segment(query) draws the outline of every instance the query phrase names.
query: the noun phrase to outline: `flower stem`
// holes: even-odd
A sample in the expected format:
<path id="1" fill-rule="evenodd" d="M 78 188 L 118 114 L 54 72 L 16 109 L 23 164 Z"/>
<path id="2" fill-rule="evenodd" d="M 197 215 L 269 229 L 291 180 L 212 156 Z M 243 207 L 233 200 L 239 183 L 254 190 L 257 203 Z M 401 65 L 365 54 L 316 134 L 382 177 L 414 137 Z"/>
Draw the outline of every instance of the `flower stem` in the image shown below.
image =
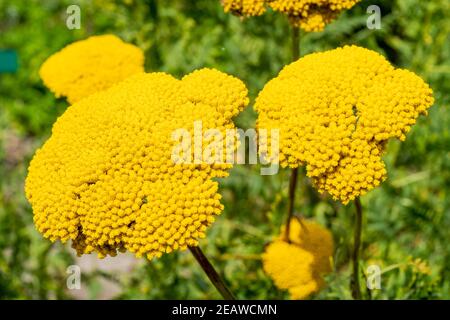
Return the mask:
<path id="1" fill-rule="evenodd" d="M 352 273 L 351 286 L 352 297 L 355 299 L 361 299 L 361 292 L 359 278 L 359 256 L 361 244 L 362 222 L 362 209 L 361 202 L 358 196 L 354 201 L 356 209 L 355 221 L 354 230 L 354 240 L 352 256 L 353 269 Z"/>
<path id="2" fill-rule="evenodd" d="M 300 30 L 299 28 L 292 25 L 292 61 L 295 61 L 299 59 L 300 55 Z"/>
<path id="3" fill-rule="evenodd" d="M 289 188 L 289 193 L 288 214 L 287 219 L 285 225 L 286 225 L 285 230 L 285 236 L 284 234 L 285 241 L 290 242 L 289 233 L 290 235 L 290 223 L 293 216 L 294 209 L 295 191 L 297 185 L 298 175 L 298 168 L 293 168 L 291 172 Z M 300 31 L 298 27 L 291 25 L 292 34 L 292 61 L 298 60 L 300 56 Z"/>
<path id="4" fill-rule="evenodd" d="M 288 214 L 286 222 L 285 233 L 284 237 L 286 242 L 290 243 L 290 223 L 293 216 L 294 209 L 295 195 L 295 190 L 297 185 L 298 175 L 298 168 L 293 168 L 291 171 L 290 181 L 289 186 L 289 197 L 288 210 Z"/>
<path id="5" fill-rule="evenodd" d="M 235 298 L 226 286 L 223 280 L 214 268 L 202 251 L 199 246 L 189 246 L 189 249 L 206 274 L 210 280 L 225 300 L 235 300 Z"/>

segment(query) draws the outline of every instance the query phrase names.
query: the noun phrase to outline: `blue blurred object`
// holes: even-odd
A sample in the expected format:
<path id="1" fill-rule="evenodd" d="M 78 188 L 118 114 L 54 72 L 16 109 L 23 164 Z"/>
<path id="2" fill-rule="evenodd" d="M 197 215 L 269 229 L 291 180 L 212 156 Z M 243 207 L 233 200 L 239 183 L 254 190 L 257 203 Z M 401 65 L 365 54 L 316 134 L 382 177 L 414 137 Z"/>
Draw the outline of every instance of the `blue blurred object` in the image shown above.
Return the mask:
<path id="1" fill-rule="evenodd" d="M 0 49 L 0 73 L 13 73 L 17 71 L 18 67 L 18 61 L 17 52 L 14 50 L 6 49 Z"/>

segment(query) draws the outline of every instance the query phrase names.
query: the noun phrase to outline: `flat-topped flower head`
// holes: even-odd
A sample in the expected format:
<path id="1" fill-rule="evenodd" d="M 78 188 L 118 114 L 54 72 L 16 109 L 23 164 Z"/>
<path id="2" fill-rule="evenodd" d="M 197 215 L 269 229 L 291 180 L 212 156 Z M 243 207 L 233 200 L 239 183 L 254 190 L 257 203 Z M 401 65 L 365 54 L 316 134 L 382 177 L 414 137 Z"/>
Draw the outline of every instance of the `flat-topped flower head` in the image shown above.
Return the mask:
<path id="1" fill-rule="evenodd" d="M 293 25 L 299 27 L 307 32 L 315 32 L 322 31 L 326 25 L 335 20 L 340 13 L 351 8 L 361 0 L 269 0 L 269 6 L 274 10 L 286 14 Z"/>
<path id="2" fill-rule="evenodd" d="M 239 80 L 213 69 L 203 69 L 192 73 L 179 80 L 165 73 L 142 73 L 131 77 L 108 89 L 88 97 L 69 107 L 53 126 L 52 135 L 36 153 L 30 164 L 25 186 L 26 195 L 33 208 L 34 221 L 37 228 L 44 236 L 52 241 L 60 240 L 64 242 L 71 240 L 79 255 L 98 252 L 100 257 L 116 254 L 118 250 L 134 252 L 137 256 L 158 257 L 165 253 L 197 245 L 199 238 L 205 237 L 206 229 L 223 209 L 218 192 L 218 183 L 213 178 L 226 176 L 231 165 L 216 163 L 176 163 L 172 157 L 174 144 L 173 133 L 182 128 L 192 134 L 195 121 L 201 120 L 204 129 L 213 128 L 223 131 L 227 128 L 234 128 L 231 118 L 244 108 L 248 102 L 246 86 Z"/>
<path id="3" fill-rule="evenodd" d="M 306 165 L 308 175 L 320 192 L 327 192 L 345 204 L 379 185 L 386 177 L 387 173 L 382 158 L 387 140 L 391 138 L 405 139 L 407 133 L 420 114 L 427 115 L 427 110 L 434 102 L 432 90 L 422 79 L 410 71 L 394 68 L 384 57 L 373 51 L 355 46 L 347 46 L 337 49 L 308 55 L 285 67 L 277 77 L 268 82 L 257 98 L 255 105 L 258 114 L 257 127 L 262 128 L 280 128 L 280 143 L 279 161 L 282 167 L 295 167 Z M 270 150 L 269 146 L 262 146 L 261 153 Z"/>
<path id="4" fill-rule="evenodd" d="M 94 93 L 108 88 L 134 74 L 144 72 L 144 55 L 141 49 L 133 45 L 125 43 L 120 39 L 113 35 L 102 35 L 100 36 L 93 36 L 85 40 L 78 41 L 71 44 L 49 57 L 42 65 L 39 72 L 44 84 L 58 97 L 67 97 L 68 102 L 72 104 Z"/>
<path id="5" fill-rule="evenodd" d="M 268 7 L 275 11 L 283 13 L 288 17 L 291 24 L 302 29 L 307 32 L 313 32 L 322 31 L 326 25 L 333 21 L 343 11 L 351 8 L 361 0 L 222 0 L 222 4 L 225 12 L 230 12 L 239 16 L 245 17 L 258 16 L 266 12 Z"/>
<path id="6" fill-rule="evenodd" d="M 266 4 L 267 0 L 221 0 L 224 10 L 227 14 L 229 12 L 239 16 L 246 17 L 257 16 L 262 15 L 266 10 Z"/>
<path id="7" fill-rule="evenodd" d="M 293 299 L 304 299 L 324 286 L 323 276 L 331 271 L 331 262 L 333 251 L 333 241 L 331 233 L 329 231 L 313 221 L 304 220 L 300 223 L 296 218 L 292 218 L 290 225 L 290 243 L 283 241 L 284 231 L 283 225 L 281 235 L 273 242 L 267 246 L 262 257 L 263 265 L 264 270 L 273 280 L 277 287 L 288 291 Z"/>

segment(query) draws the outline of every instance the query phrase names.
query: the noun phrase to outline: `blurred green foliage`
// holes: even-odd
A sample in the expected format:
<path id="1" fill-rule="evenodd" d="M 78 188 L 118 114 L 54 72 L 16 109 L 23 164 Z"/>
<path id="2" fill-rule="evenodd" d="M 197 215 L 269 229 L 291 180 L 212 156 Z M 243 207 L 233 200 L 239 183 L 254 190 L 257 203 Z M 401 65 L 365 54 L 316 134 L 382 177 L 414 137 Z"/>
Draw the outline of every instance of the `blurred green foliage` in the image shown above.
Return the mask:
<path id="1" fill-rule="evenodd" d="M 0 74 L 0 298 L 72 298 L 72 292 L 66 289 L 66 267 L 76 262 L 72 250 L 60 244 L 52 245 L 34 230 L 31 209 L 24 196 L 23 185 L 28 163 L 34 152 L 50 134 L 52 124 L 68 105 L 64 100 L 57 100 L 43 85 L 38 76 L 38 68 L 48 56 L 71 42 L 95 34 L 113 33 L 145 50 L 147 71 L 165 71 L 179 77 L 197 68 L 213 67 L 241 78 L 248 86 L 253 101 L 259 91 L 290 59 L 289 25 L 284 17 L 273 13 L 243 21 L 235 16 L 224 14 L 218 0 L 158 0 L 98 1 L 78 0 L 16 1 L 0 0 L 0 49 L 16 49 L 19 55 L 19 71 L 14 74 Z M 357 44 L 381 52 L 396 66 L 407 68 L 421 75 L 434 89 L 436 101 L 427 118 L 422 117 L 403 143 L 391 141 L 385 158 L 390 178 L 378 188 L 362 198 L 365 213 L 361 270 L 374 263 L 382 268 L 381 290 L 363 290 L 364 298 L 383 299 L 450 299 L 450 208 L 448 194 L 450 179 L 449 91 L 450 87 L 450 3 L 446 0 L 375 0 L 361 2 L 320 33 L 301 34 L 301 53 L 305 54 L 348 44 Z M 286 210 L 288 172 L 283 170 L 276 176 L 260 176 L 258 166 L 236 166 L 229 177 L 220 181 L 225 210 L 200 244 L 213 263 L 223 274 L 232 291 L 240 298 L 257 299 L 288 299 L 287 293 L 278 291 L 262 270 L 259 256 L 265 245 L 277 234 Z M 120 288 L 115 298 L 161 299 L 168 298 L 220 298 L 189 253 L 175 253 L 149 263 L 139 259 L 131 272 L 90 271 L 82 274 L 83 288 L 89 298 L 101 297 L 102 281 L 106 279 Z M 344 206 L 314 192 L 302 171 L 295 210 L 307 217 L 313 217 L 333 230 L 336 246 L 334 272 L 328 276 L 328 286 L 313 298 L 332 299 L 351 299 L 348 287 L 350 272 L 349 263 L 354 209 L 352 205 Z M 82 25 L 81 30 L 68 30 L 65 24 L 66 9 L 72 3 L 81 7 Z M 380 5 L 382 30 L 366 29 L 367 7 L 372 4 Z M 235 121 L 244 129 L 253 126 L 256 116 L 250 105 Z"/>

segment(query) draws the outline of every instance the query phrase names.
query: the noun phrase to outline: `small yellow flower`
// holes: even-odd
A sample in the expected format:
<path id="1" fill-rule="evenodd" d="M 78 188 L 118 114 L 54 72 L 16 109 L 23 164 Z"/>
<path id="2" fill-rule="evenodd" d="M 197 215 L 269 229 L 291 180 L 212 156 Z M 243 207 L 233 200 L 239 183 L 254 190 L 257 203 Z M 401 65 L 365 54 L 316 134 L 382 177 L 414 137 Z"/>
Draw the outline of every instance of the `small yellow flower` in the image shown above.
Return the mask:
<path id="1" fill-rule="evenodd" d="M 342 11 L 347 10 L 351 8 L 361 0 L 273 0 L 269 0 L 269 5 L 274 11 L 278 11 L 287 15 L 292 25 L 302 28 L 305 32 L 315 32 L 322 31 L 326 25 L 333 21 Z"/>
<path id="2" fill-rule="evenodd" d="M 97 252 L 100 257 L 128 250 L 137 256 L 158 257 L 165 253 L 197 245 L 199 238 L 204 238 L 206 230 L 223 208 L 218 192 L 218 183 L 211 178 L 226 176 L 231 164 L 175 163 L 172 158 L 173 145 L 172 134 L 177 129 L 184 128 L 192 134 L 195 121 L 202 120 L 204 129 L 217 128 L 223 132 L 226 128 L 234 128 L 231 118 L 242 110 L 248 102 L 246 86 L 239 80 L 213 69 L 203 69 L 192 73 L 179 80 L 165 73 L 142 73 L 135 75 L 108 89 L 83 99 L 68 108 L 53 126 L 52 135 L 36 153 L 30 164 L 25 185 L 26 195 L 33 208 L 34 222 L 39 232 L 52 241 L 60 240 L 64 242 L 70 240 L 79 254 Z"/>
<path id="3" fill-rule="evenodd" d="M 431 269 L 426 261 L 423 260 L 419 258 L 413 259 L 415 258 L 410 257 L 408 260 L 408 264 L 413 268 L 415 272 L 420 273 L 426 275 L 431 275 Z"/>
<path id="4" fill-rule="evenodd" d="M 130 76 L 144 71 L 144 55 L 141 49 L 133 45 L 125 43 L 120 39 L 113 35 L 102 35 L 100 36 L 93 36 L 85 40 L 75 42 L 49 57 L 42 65 L 39 72 L 44 84 L 58 97 L 64 96 L 72 104 L 96 92 L 106 89 Z"/>
<path id="5" fill-rule="evenodd" d="M 313 221 L 304 220 L 300 223 L 296 218 L 292 218 L 290 225 L 290 243 L 284 242 L 284 226 L 282 227 L 281 234 L 276 240 L 267 246 L 262 257 L 264 271 L 271 277 L 278 288 L 287 290 L 293 299 L 304 299 L 324 286 L 323 276 L 331 271 L 331 262 L 333 251 L 333 241 L 331 233 L 329 231 Z"/>
<path id="6" fill-rule="evenodd" d="M 355 46 L 344 47 L 320 53 L 310 54 L 285 67 L 277 77 L 268 82 L 257 98 L 255 108 L 258 113 L 257 127 L 267 129 L 278 128 L 280 132 L 280 145 L 279 160 L 282 167 L 295 167 L 306 165 L 307 172 L 320 192 L 327 192 L 345 204 L 379 185 L 386 177 L 386 169 L 381 157 L 388 139 L 397 138 L 403 141 L 419 115 L 425 114 L 434 101 L 431 89 L 422 79 L 410 71 L 394 68 L 384 57 L 373 51 Z M 270 149 L 270 139 L 268 145 L 261 146 L 260 153 L 267 153 Z"/>
<path id="7" fill-rule="evenodd" d="M 247 17 L 256 16 L 262 15 L 266 10 L 266 4 L 267 0 L 221 0 L 222 4 L 226 13 L 230 12 L 236 15 L 241 16 Z"/>

